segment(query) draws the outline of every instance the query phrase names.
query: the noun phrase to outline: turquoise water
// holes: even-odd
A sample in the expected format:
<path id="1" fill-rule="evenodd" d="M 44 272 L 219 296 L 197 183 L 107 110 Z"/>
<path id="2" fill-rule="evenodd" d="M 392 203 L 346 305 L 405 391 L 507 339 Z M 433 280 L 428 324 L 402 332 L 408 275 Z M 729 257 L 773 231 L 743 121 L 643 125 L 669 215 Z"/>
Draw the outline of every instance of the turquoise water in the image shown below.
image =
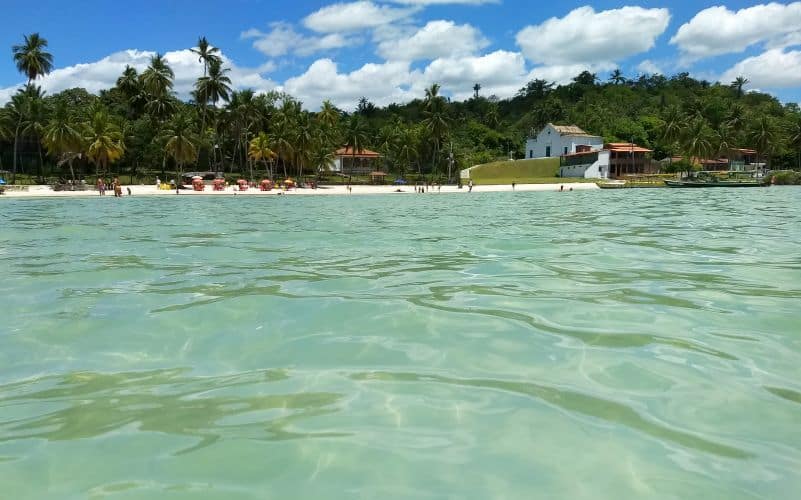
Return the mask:
<path id="1" fill-rule="evenodd" d="M 799 498 L 801 477 L 801 191 L 792 187 L 744 190 L 637 190 L 559 193 L 236 198 L 232 197 L 0 200 L 0 295 L 4 312 L 0 325 L 0 497 L 14 499 L 507 498 Z"/>

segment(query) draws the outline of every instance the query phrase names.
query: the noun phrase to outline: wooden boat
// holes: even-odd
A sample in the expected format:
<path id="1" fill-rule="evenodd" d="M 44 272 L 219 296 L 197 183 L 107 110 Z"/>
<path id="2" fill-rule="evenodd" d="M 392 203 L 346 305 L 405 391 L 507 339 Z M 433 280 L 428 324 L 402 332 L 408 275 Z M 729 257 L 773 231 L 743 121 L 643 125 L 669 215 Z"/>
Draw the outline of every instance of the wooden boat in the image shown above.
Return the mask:
<path id="1" fill-rule="evenodd" d="M 759 187 L 763 185 L 762 181 L 754 180 L 722 180 L 712 181 L 688 179 L 689 180 L 666 180 L 664 181 L 667 186 L 673 188 L 694 188 L 717 187 Z"/>
<path id="2" fill-rule="evenodd" d="M 599 188 L 604 189 L 621 189 L 627 187 L 625 181 L 604 181 L 600 182 L 595 183 Z"/>
<path id="3" fill-rule="evenodd" d="M 719 172 L 711 172 L 703 171 L 697 172 L 694 176 L 677 180 L 666 180 L 664 181 L 667 186 L 673 188 L 695 188 L 718 187 L 759 187 L 764 185 L 761 179 L 755 177 L 746 172 L 736 172 L 724 173 L 722 179 Z M 746 176 L 741 175 L 746 174 Z"/>

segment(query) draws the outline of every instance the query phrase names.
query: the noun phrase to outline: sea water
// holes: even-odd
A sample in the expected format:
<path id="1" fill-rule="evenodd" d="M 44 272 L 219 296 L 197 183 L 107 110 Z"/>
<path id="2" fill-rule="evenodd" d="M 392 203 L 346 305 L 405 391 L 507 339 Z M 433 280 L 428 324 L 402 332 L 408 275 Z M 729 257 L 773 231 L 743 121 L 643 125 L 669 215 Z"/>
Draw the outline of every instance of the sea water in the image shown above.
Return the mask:
<path id="1" fill-rule="evenodd" d="M 561 193 L 494 193 L 309 197 L 150 197 L 0 200 L 0 499 L 69 499 L 522 498 L 798 498 L 801 494 L 801 192 L 796 187 L 728 190 L 629 190 Z"/>

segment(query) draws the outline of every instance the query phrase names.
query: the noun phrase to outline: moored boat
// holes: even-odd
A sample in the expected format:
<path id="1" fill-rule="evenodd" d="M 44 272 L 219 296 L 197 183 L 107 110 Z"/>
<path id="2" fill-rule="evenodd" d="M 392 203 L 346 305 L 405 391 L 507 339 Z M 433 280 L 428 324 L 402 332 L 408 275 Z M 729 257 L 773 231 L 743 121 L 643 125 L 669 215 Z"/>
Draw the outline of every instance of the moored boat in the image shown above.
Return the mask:
<path id="1" fill-rule="evenodd" d="M 717 187 L 759 187 L 764 185 L 763 181 L 759 178 L 747 172 L 728 172 L 724 177 L 720 177 L 721 173 L 701 171 L 690 177 L 684 178 L 680 180 L 666 180 L 664 181 L 667 186 L 673 188 L 694 188 Z"/>

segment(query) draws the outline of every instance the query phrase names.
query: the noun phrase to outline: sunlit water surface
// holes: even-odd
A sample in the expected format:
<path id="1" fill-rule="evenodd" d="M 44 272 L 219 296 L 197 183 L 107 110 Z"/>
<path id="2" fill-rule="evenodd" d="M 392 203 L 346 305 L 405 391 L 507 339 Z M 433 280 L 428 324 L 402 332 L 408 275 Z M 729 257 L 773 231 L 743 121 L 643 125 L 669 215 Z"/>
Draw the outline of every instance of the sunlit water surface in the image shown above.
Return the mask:
<path id="1" fill-rule="evenodd" d="M 748 190 L 637 190 L 593 192 L 339 197 L 54 199 L 0 201 L 0 498 L 16 499 L 508 498 L 798 498 L 801 493 L 801 191 L 792 187 Z"/>

